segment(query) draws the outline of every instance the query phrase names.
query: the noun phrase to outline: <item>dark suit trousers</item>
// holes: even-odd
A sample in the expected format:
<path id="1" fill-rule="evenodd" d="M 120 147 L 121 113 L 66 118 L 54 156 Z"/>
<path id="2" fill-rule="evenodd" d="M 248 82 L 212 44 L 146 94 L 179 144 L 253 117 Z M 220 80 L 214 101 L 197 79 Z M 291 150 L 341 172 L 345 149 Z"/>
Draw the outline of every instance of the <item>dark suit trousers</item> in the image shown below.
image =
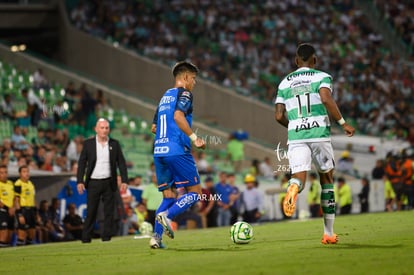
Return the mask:
<path id="1" fill-rule="evenodd" d="M 101 239 L 109 239 L 112 235 L 112 226 L 114 215 L 114 206 L 115 208 L 114 200 L 115 192 L 112 191 L 110 179 L 101 180 L 97 180 L 91 179 L 88 185 L 87 192 L 87 215 L 85 220 L 82 239 L 85 240 L 89 240 L 93 237 L 93 233 L 96 220 L 98 212 L 98 207 L 100 202 L 101 196 L 103 201 L 104 221 L 104 227 L 102 231 L 101 229 L 102 234 Z"/>

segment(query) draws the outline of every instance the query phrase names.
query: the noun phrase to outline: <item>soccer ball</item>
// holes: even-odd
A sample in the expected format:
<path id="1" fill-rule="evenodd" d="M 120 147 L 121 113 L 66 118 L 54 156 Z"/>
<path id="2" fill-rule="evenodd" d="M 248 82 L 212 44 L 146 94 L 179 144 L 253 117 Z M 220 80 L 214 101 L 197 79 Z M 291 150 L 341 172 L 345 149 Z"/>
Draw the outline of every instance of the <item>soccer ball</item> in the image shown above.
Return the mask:
<path id="1" fill-rule="evenodd" d="M 143 222 L 142 222 L 139 228 L 139 231 L 141 235 L 148 236 L 152 235 L 153 231 L 153 227 L 151 223 L 145 221 Z"/>
<path id="2" fill-rule="evenodd" d="M 237 244 L 246 244 L 250 242 L 253 237 L 253 230 L 252 226 L 248 223 L 246 222 L 240 221 L 233 224 L 233 225 L 230 230 L 230 236 L 232 241 Z"/>

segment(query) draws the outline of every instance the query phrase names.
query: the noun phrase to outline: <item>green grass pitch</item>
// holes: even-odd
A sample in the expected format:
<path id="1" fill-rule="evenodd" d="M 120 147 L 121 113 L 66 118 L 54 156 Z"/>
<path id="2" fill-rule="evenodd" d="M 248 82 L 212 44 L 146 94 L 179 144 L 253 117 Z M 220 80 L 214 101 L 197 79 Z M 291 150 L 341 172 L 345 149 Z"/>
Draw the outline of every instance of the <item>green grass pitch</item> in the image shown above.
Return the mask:
<path id="1" fill-rule="evenodd" d="M 230 227 L 200 230 L 180 230 L 173 241 L 165 237 L 165 242 L 168 248 L 164 250 L 153 250 L 148 247 L 148 239 L 135 239 L 131 236 L 114 238 L 111 242 L 102 242 L 96 238 L 89 244 L 83 244 L 79 242 L 57 243 L 0 249 L 0 274 L 194 274 L 198 275 L 209 274 L 414 274 L 414 211 L 394 213 L 378 213 L 337 217 L 335 223 L 335 230 L 339 237 L 339 243 L 335 245 L 321 245 L 320 240 L 323 232 L 322 219 L 303 221 L 273 222 L 254 226 L 254 238 L 249 244 L 239 245 L 231 243 L 229 233 Z"/>

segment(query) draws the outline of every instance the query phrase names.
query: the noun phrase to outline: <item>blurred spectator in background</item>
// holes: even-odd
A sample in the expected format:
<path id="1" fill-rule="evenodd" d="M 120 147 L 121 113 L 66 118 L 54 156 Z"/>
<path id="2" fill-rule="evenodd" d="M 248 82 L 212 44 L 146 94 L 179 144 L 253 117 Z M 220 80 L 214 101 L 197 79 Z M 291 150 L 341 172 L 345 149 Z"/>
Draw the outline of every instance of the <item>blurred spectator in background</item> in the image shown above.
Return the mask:
<path id="1" fill-rule="evenodd" d="M 121 189 L 122 179 L 120 175 L 118 175 L 117 178 L 117 182 L 121 198 L 124 205 L 125 210 L 130 207 L 133 200 L 132 194 L 130 190 L 129 191 L 129 186 L 125 188 Z"/>
<path id="2" fill-rule="evenodd" d="M 413 147 L 414 149 L 414 125 L 411 125 L 409 128 L 407 136 L 407 140 L 410 144 L 412 149 Z"/>
<path id="3" fill-rule="evenodd" d="M 42 69 L 40 68 L 39 68 L 33 73 L 32 78 L 33 76 L 33 88 L 38 89 L 42 88 L 44 89 L 49 88 L 49 82 Z"/>
<path id="4" fill-rule="evenodd" d="M 65 92 L 63 99 L 63 101 L 67 103 L 68 105 L 68 109 L 67 111 L 72 114 L 74 110 L 76 102 L 79 101 L 79 96 L 77 90 L 73 81 L 69 81 L 66 86 L 64 90 Z"/>
<path id="5" fill-rule="evenodd" d="M 397 205 L 397 210 L 401 210 L 402 208 L 402 203 L 405 186 L 404 183 L 403 175 L 403 171 L 401 165 L 401 161 L 399 156 L 391 152 L 389 153 L 388 153 L 386 158 L 387 162 L 385 168 L 385 173 L 387 178 L 390 182 L 392 187 L 395 194 L 395 198 Z"/>
<path id="6" fill-rule="evenodd" d="M 407 209 L 405 210 L 411 210 L 414 206 L 414 185 L 413 180 L 414 173 L 413 175 L 414 165 L 413 158 L 409 156 L 406 149 L 401 152 L 402 157 L 401 161 L 402 175 L 402 179 L 404 183 L 404 193 L 406 196 L 408 201 L 407 204 Z"/>
<path id="7" fill-rule="evenodd" d="M 13 149 L 19 150 L 22 151 L 26 150 L 30 145 L 23 133 L 22 127 L 15 125 L 13 128 L 13 132 L 11 138 L 12 145 Z"/>
<path id="8" fill-rule="evenodd" d="M 1 117 L 7 118 L 12 120 L 16 118 L 16 112 L 12 99 L 11 95 L 9 93 L 5 93 L 3 96 L 3 99 L 0 104 L 1 110 Z"/>
<path id="9" fill-rule="evenodd" d="M 68 146 L 70 142 L 68 134 L 67 129 L 56 129 L 51 133 L 53 133 L 52 144 L 52 149 L 53 149 L 58 153 L 62 154 L 65 153 Z"/>
<path id="10" fill-rule="evenodd" d="M 26 109 L 26 113 L 29 118 L 30 116 L 30 121 L 31 125 L 37 127 L 39 122 L 41 118 L 41 115 L 44 110 L 44 105 L 42 101 L 43 100 L 40 100 L 38 96 L 37 97 L 33 91 L 34 90 L 29 90 L 25 88 L 21 90 L 21 95 L 25 98 L 27 107 Z"/>
<path id="11" fill-rule="evenodd" d="M 134 229 L 138 230 L 142 231 L 141 230 L 143 223 L 147 221 L 148 219 L 148 212 L 146 206 L 143 204 L 145 203 L 140 203 L 136 205 L 134 211 L 135 216 L 133 220 L 132 218 L 131 224 Z"/>
<path id="12" fill-rule="evenodd" d="M 83 147 L 83 142 L 84 138 L 81 136 L 76 136 L 70 141 L 66 149 L 66 153 L 68 161 L 78 161 L 79 157 Z"/>
<path id="13" fill-rule="evenodd" d="M 358 196 L 361 207 L 360 212 L 363 213 L 368 213 L 369 211 L 369 197 L 370 187 L 370 183 L 368 179 L 369 178 L 362 178 L 361 181 L 362 188 Z"/>
<path id="14" fill-rule="evenodd" d="M 55 231 L 57 235 L 62 237 L 63 238 L 58 240 L 62 240 L 65 238 L 66 234 L 61 221 L 60 218 L 61 217 L 60 210 L 60 200 L 55 197 L 51 199 L 51 201 L 50 205 L 48 209 L 49 215 L 51 218 L 52 224 Z"/>
<path id="15" fill-rule="evenodd" d="M 104 95 L 104 93 L 102 89 L 97 89 L 96 94 L 95 100 L 96 104 L 96 110 L 98 113 L 108 109 L 109 105 L 110 107 L 108 100 Z"/>
<path id="16" fill-rule="evenodd" d="M 260 163 L 258 159 L 253 159 L 249 168 L 248 173 L 256 177 L 257 175 L 258 177 L 260 172 L 259 165 Z"/>
<path id="17" fill-rule="evenodd" d="M 353 176 L 358 177 L 358 172 L 354 167 L 354 159 L 350 156 L 350 152 L 347 150 L 346 150 L 341 153 L 341 157 L 339 158 L 337 167 L 336 168 L 337 171 L 345 174 Z"/>
<path id="18" fill-rule="evenodd" d="M 144 182 L 151 182 L 152 180 L 153 175 L 155 175 L 155 167 L 154 162 L 151 162 L 149 167 L 147 171 L 146 172 L 146 181 Z"/>
<path id="19" fill-rule="evenodd" d="M 199 151 L 197 155 L 196 161 L 197 167 L 198 170 L 200 175 L 205 175 L 213 173 L 211 165 L 209 163 L 206 158 L 206 155 L 204 151 Z"/>
<path id="20" fill-rule="evenodd" d="M 83 221 L 81 217 L 77 214 L 76 209 L 76 204 L 74 203 L 69 203 L 67 208 L 68 212 L 65 216 L 63 220 L 63 222 L 64 228 L 67 234 L 67 240 L 82 240 Z"/>
<path id="21" fill-rule="evenodd" d="M 231 186 L 232 190 L 231 194 L 230 195 L 230 211 L 231 213 L 230 224 L 233 224 L 238 221 L 240 206 L 240 196 L 241 194 L 239 189 L 235 183 L 236 179 L 236 177 L 234 173 L 228 173 L 227 177 L 227 181 L 230 186 Z"/>
<path id="22" fill-rule="evenodd" d="M 241 194 L 241 205 L 244 210 L 243 213 L 243 221 L 250 223 L 257 223 L 261 217 L 263 213 L 264 207 L 264 201 L 263 194 L 258 190 L 257 185 L 256 179 L 252 174 L 247 174 L 244 178 L 244 182 L 246 187 Z"/>
<path id="23" fill-rule="evenodd" d="M 237 139 L 232 133 L 229 137 L 229 140 L 227 146 L 227 152 L 229 159 L 233 165 L 233 169 L 235 173 L 239 173 L 241 171 L 243 162 L 244 160 L 244 145 L 242 141 Z"/>
<path id="24" fill-rule="evenodd" d="M 161 203 L 161 202 L 163 198 L 162 193 L 158 191 L 158 187 L 157 178 L 155 174 L 156 173 L 154 173 L 151 178 L 151 179 L 150 183 L 146 186 L 145 187 L 142 193 L 142 202 L 145 207 L 146 207 L 147 211 L 147 216 L 146 221 L 152 224 L 152 225 L 154 229 L 155 223 L 156 211 Z"/>
<path id="25" fill-rule="evenodd" d="M 52 171 L 55 173 L 63 173 L 71 171 L 69 169 L 67 158 L 65 155 L 61 155 L 59 154 L 55 156 L 53 163 Z"/>
<path id="26" fill-rule="evenodd" d="M 271 164 L 271 161 L 269 157 L 265 157 L 263 161 L 259 164 L 259 175 L 264 177 L 269 180 L 274 179 L 274 170 Z"/>
<path id="27" fill-rule="evenodd" d="M 40 170 L 46 171 L 53 172 L 53 165 L 54 151 L 46 151 L 44 158 L 44 160 L 41 166 L 39 166 Z"/>
<path id="28" fill-rule="evenodd" d="M 286 0 L 257 2 L 227 1 L 228 5 L 222 5 L 220 1 L 199 1 L 193 5 L 188 5 L 187 1 L 139 2 L 129 5 L 111 5 L 101 1 L 86 0 L 73 4 L 69 11 L 72 23 L 79 29 L 117 45 L 121 45 L 134 49 L 142 55 L 169 65 L 187 56 L 200 66 L 204 78 L 213 81 L 242 95 L 269 102 L 273 96 L 273 91 L 280 81 L 280 75 L 285 75 L 295 67 L 295 63 L 285 57 L 294 53 L 298 41 L 324 41 L 328 39 L 332 43 L 322 43 L 318 56 L 322 56 L 321 70 L 331 71 L 334 78 L 339 80 L 334 87 L 339 106 L 348 106 L 344 111 L 344 115 L 362 134 L 371 133 L 382 133 L 393 125 L 397 129 L 407 130 L 409 115 L 404 118 L 400 114 L 413 114 L 412 106 L 401 111 L 393 108 L 393 102 L 410 100 L 412 96 L 413 82 L 413 71 L 409 61 L 401 59 L 401 52 L 392 52 L 382 37 L 381 31 L 377 32 L 366 15 L 353 0 L 334 4 L 328 0 L 303 2 Z M 412 45 L 414 40 L 410 26 L 412 9 L 408 2 L 378 0 L 373 3 L 383 17 L 389 21 L 394 30 L 408 45 Z M 110 14 L 103 21 L 101 14 Z M 309 31 L 316 29 L 322 30 L 318 32 Z M 169 14 L 160 18 L 159 14 Z M 305 24 L 308 30 L 303 31 Z M 288 30 L 301 30 L 296 32 Z"/>
<path id="29" fill-rule="evenodd" d="M 386 177 L 384 183 L 384 189 L 385 207 L 385 211 L 390 212 L 394 211 L 396 202 L 396 196 L 390 180 Z"/>
<path id="30" fill-rule="evenodd" d="M 338 202 L 340 215 L 350 214 L 351 213 L 352 205 L 352 192 L 351 188 L 348 183 L 347 184 L 344 177 L 339 177 L 337 181 L 338 183 Z"/>
<path id="31" fill-rule="evenodd" d="M 321 189 L 317 174 L 315 172 L 311 172 L 309 175 L 309 182 L 310 180 L 309 191 L 307 196 L 307 200 L 309 207 L 309 211 L 312 218 L 319 217 L 323 216 L 322 215 L 321 204 L 321 198 L 320 200 L 321 192 L 320 188 Z"/>
<path id="32" fill-rule="evenodd" d="M 129 179 L 128 185 L 128 189 L 131 191 L 133 198 L 132 207 L 136 206 L 134 205 L 142 202 L 142 194 L 145 187 L 143 186 L 142 181 L 142 177 L 141 175 L 137 175 L 134 177 Z"/>
<path id="33" fill-rule="evenodd" d="M 217 193 L 215 187 L 213 178 L 211 176 L 207 176 L 204 182 L 205 186 L 204 190 L 202 194 L 206 194 L 206 195 L 210 194 L 209 200 L 207 205 L 206 208 L 201 207 L 201 215 L 206 214 L 207 222 L 207 227 L 217 227 L 218 225 L 217 220 L 218 222 L 218 201 L 214 199 Z"/>
<path id="34" fill-rule="evenodd" d="M 57 235 L 53 227 L 52 223 L 52 219 L 48 210 L 49 205 L 47 200 L 42 200 L 39 205 L 38 215 L 39 215 L 38 219 L 39 233 L 38 237 L 40 242 L 43 243 L 47 243 L 55 238 L 57 238 Z"/>
<path id="35" fill-rule="evenodd" d="M 382 180 L 385 174 L 384 165 L 384 160 L 380 159 L 379 159 L 377 160 L 376 161 L 375 166 L 372 171 L 371 175 L 372 179 L 377 180 Z"/>
<path id="36" fill-rule="evenodd" d="M 230 225 L 231 215 L 230 207 L 231 207 L 230 195 L 232 194 L 233 190 L 232 186 L 230 186 L 227 182 L 227 173 L 223 171 L 219 173 L 219 180 L 217 184 L 216 182 L 215 188 L 216 194 L 222 199 L 217 201 L 218 210 L 217 221 L 217 225 L 220 226 L 226 226 Z"/>
<path id="37" fill-rule="evenodd" d="M 213 225 L 208 222 L 212 220 L 215 225 L 217 221 L 217 216 L 215 216 L 215 218 L 210 218 L 214 211 L 217 215 L 217 210 L 215 206 L 216 204 L 214 197 L 214 194 L 211 193 L 211 190 L 214 189 L 213 179 L 212 178 L 208 176 L 204 181 L 204 187 L 202 187 L 202 199 L 198 202 L 199 206 L 199 209 L 198 214 L 200 215 L 202 223 L 202 227 L 205 228 L 209 227 L 213 227 Z"/>

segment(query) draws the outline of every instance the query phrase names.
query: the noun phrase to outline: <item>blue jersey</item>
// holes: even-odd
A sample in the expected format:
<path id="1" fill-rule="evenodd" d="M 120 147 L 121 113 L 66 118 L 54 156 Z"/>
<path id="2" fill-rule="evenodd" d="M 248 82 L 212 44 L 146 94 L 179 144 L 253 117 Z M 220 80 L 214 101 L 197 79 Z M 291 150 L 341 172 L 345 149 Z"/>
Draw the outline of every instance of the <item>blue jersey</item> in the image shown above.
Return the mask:
<path id="1" fill-rule="evenodd" d="M 159 103 L 154 119 L 153 123 L 157 125 L 156 130 L 156 134 L 154 144 L 154 156 L 158 157 L 188 154 L 191 152 L 191 142 L 189 137 L 179 128 L 174 119 L 174 113 L 177 109 L 183 112 L 190 127 L 192 124 L 192 110 L 193 112 L 192 102 L 193 98 L 192 93 L 180 87 L 181 88 L 173 88 L 166 91 Z"/>
<path id="2" fill-rule="evenodd" d="M 220 196 L 221 202 L 225 204 L 229 204 L 230 202 L 230 196 L 233 192 L 233 187 L 229 184 L 227 183 L 223 184 L 219 182 L 215 186 L 216 194 L 219 194 Z"/>

